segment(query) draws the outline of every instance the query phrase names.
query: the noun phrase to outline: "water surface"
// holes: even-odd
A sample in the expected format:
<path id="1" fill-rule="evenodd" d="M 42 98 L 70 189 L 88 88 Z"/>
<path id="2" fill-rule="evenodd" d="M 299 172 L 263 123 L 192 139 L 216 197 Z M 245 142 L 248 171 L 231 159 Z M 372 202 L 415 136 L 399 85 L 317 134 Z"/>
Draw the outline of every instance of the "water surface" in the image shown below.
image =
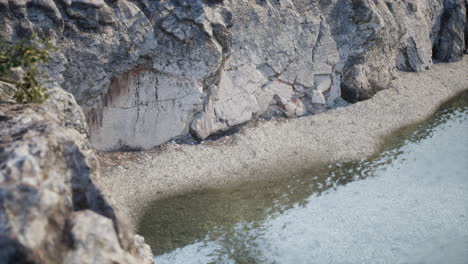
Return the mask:
<path id="1" fill-rule="evenodd" d="M 468 263 L 468 92 L 464 92 L 446 104 L 429 121 L 399 130 L 383 141 L 381 153 L 369 159 L 314 168 L 268 182 L 251 183 L 219 190 L 206 190 L 155 202 L 149 206 L 139 225 L 139 231 L 152 247 L 158 264 L 179 263 L 346 263 Z"/>

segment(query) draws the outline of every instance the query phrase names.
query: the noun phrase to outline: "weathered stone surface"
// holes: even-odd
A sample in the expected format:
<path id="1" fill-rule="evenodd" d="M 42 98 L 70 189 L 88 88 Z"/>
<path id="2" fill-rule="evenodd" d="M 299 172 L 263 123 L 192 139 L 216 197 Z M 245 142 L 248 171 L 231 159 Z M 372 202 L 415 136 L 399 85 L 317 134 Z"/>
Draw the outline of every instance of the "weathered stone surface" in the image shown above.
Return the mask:
<path id="1" fill-rule="evenodd" d="M 189 124 L 197 110 L 201 110 L 202 103 L 201 99 L 202 89 L 195 81 L 182 80 L 166 75 L 159 75 L 151 70 L 137 69 L 126 73 L 112 80 L 102 105 L 88 114 L 88 119 L 91 130 L 91 144 L 98 149 L 105 149 L 113 144 L 116 148 L 141 149 L 147 148 L 149 142 L 166 142 L 178 135 L 186 135 L 189 131 Z"/>
<path id="2" fill-rule="evenodd" d="M 83 116 L 70 94 L 57 92 L 51 96 L 57 101 L 41 106 L 28 105 L 0 104 L 0 263 L 97 263 L 134 263 L 151 263 L 152 261 L 140 238 L 136 238 L 100 183 L 97 161 L 85 140 L 86 136 L 71 128 L 86 128 L 75 118 Z"/>
<path id="3" fill-rule="evenodd" d="M 466 9 L 468 5 L 464 0 L 443 0 L 444 10 L 440 19 L 440 32 L 437 39 L 435 40 L 434 51 L 434 57 L 439 60 L 452 62 L 460 60 L 467 46 L 466 41 L 467 36 L 465 35 L 468 29 L 467 22 L 467 11 Z"/>
<path id="4" fill-rule="evenodd" d="M 329 0 L 325 1 L 291 0 L 238 1 L 186 0 L 153 1 L 145 0 L 93 1 L 51 0 L 45 1 L 26 0 L 22 1 L 1 1 L 0 22 L 5 25 L 1 35 L 15 40 L 33 30 L 52 37 L 62 50 L 52 60 L 47 73 L 72 94 L 83 108 L 89 124 L 92 145 L 101 150 L 134 149 L 147 149 L 189 132 L 201 139 L 256 118 L 278 116 L 294 117 L 322 111 L 331 105 L 341 95 L 350 102 L 368 99 L 379 90 L 387 88 L 390 81 L 398 77 L 400 71 L 420 71 L 430 68 L 433 58 L 444 61 L 458 61 L 466 47 L 466 0 L 417 0 L 401 1 L 379 0 Z"/>
<path id="5" fill-rule="evenodd" d="M 83 112 L 76 102 L 72 94 L 68 93 L 58 86 L 53 86 L 48 89 L 48 99 L 40 106 L 48 112 L 51 113 L 57 117 L 60 125 L 69 128 L 71 128 L 80 133 L 80 135 L 83 139 L 87 139 L 88 129 L 85 117 Z M 80 147 L 84 147 L 81 144 Z"/>
<path id="6" fill-rule="evenodd" d="M 138 259 L 124 251 L 120 245 L 118 237 L 116 233 L 111 219 L 103 217 L 90 210 L 82 210 L 84 211 L 73 212 L 68 223 L 70 230 L 70 238 L 73 242 L 73 250 L 70 250 L 65 256 L 63 263 L 80 264 L 109 263 L 109 264 L 118 263 L 140 263 Z"/>
<path id="7" fill-rule="evenodd" d="M 6 82 L 0 81 L 0 101 L 13 103 L 16 101 L 13 99 L 16 89 L 16 88 L 13 84 Z"/>

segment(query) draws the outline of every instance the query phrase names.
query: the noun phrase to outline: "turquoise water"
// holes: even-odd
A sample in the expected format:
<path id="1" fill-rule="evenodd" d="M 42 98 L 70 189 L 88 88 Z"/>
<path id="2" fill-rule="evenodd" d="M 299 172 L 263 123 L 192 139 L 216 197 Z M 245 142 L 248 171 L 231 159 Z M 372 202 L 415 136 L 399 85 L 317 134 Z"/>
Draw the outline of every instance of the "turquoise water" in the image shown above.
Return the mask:
<path id="1" fill-rule="evenodd" d="M 384 141 L 381 153 L 370 159 L 330 165 L 322 168 L 315 168 L 274 181 L 253 183 L 218 190 L 207 190 L 153 202 L 139 224 L 139 230 L 156 253 L 157 264 L 174 263 L 409 263 L 468 263 L 468 91 L 443 106 L 428 122 L 400 130 Z"/>

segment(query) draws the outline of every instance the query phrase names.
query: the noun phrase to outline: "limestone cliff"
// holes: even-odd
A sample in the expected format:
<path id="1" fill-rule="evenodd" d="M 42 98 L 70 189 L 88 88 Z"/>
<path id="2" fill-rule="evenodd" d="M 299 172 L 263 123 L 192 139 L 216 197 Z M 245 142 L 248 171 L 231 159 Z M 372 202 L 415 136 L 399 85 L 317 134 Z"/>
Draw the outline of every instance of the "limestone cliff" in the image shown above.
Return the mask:
<path id="1" fill-rule="evenodd" d="M 367 99 L 380 90 L 387 88 L 390 81 L 398 77 L 400 71 L 421 71 L 429 68 L 435 59 L 443 61 L 455 61 L 460 59 L 466 49 L 466 0 L 200 0 L 173 0 L 161 1 L 139 0 L 30 0 L 16 1 L 0 0 L 0 21 L 3 26 L 1 36 L 15 40 L 33 30 L 56 41 L 61 51 L 56 55 L 48 69 L 49 75 L 75 96 L 85 112 L 90 129 L 91 144 L 99 150 L 148 149 L 172 139 L 190 134 L 202 139 L 253 119 L 276 116 L 295 117 L 319 112 L 331 106 L 340 95 L 349 102 Z"/>
<path id="2" fill-rule="evenodd" d="M 44 105 L 21 105 L 0 103 L 0 263 L 71 263 L 82 264 L 107 263 L 136 264 L 153 262 L 150 248 L 145 244 L 142 237 L 135 236 L 101 183 L 97 160 L 87 142 L 84 116 L 72 95 L 58 88 L 51 89 L 50 98 Z"/>

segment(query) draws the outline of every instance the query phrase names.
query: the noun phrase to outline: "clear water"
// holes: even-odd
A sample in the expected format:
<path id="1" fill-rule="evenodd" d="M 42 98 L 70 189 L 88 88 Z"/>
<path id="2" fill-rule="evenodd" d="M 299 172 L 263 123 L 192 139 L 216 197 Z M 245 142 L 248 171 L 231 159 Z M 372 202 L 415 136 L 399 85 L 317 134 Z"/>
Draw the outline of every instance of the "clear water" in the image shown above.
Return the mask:
<path id="1" fill-rule="evenodd" d="M 446 104 L 427 122 L 400 130 L 385 140 L 381 153 L 370 159 L 315 168 L 269 182 L 252 183 L 220 190 L 207 190 L 153 202 L 139 224 L 139 233 L 144 235 L 156 254 L 157 264 L 224 263 L 391 263 L 468 263 L 468 92 L 464 92 Z"/>

